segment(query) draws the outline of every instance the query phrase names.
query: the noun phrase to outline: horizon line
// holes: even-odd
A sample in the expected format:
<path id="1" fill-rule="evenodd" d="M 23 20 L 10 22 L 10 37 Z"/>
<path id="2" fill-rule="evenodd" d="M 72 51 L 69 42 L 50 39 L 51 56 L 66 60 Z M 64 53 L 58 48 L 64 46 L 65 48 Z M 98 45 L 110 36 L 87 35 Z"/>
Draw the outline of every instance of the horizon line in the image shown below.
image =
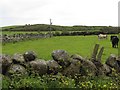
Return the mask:
<path id="1" fill-rule="evenodd" d="M 119 27 L 119 25 L 115 26 L 109 25 L 61 25 L 55 24 L 57 25 L 53 24 L 51 25 L 60 26 L 108 26 L 115 27 Z M 38 25 L 36 24 L 15 24 L 17 25 L 14 24 L 12 25 L 6 25 L 0 26 L 1 28 L 5 27 L 14 26 L 19 26 L 32 25 Z M 44 24 L 43 22 L 43 25 L 50 25 L 48 24 Z M 42 25 L 41 22 L 40 24 Z"/>

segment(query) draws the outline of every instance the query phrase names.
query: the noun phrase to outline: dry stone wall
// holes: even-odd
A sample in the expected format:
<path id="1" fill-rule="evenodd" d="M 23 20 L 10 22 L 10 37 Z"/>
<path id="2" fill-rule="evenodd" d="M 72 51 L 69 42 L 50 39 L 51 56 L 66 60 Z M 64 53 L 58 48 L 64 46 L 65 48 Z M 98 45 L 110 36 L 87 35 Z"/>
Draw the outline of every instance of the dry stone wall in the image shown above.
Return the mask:
<path id="1" fill-rule="evenodd" d="M 3 44 L 11 42 L 14 43 L 21 41 L 34 39 L 45 38 L 51 37 L 51 36 L 48 32 L 47 34 L 37 33 L 39 34 L 35 33 L 29 33 L 31 34 L 26 33 L 24 34 L 16 34 L 10 35 L 4 34 L 0 36 L 0 40 Z"/>
<path id="2" fill-rule="evenodd" d="M 96 55 L 94 53 L 93 55 L 90 59 L 86 59 L 81 56 L 77 54 L 71 55 L 69 55 L 67 51 L 61 50 L 56 50 L 52 52 L 51 57 L 52 55 L 53 60 L 50 60 L 46 61 L 42 59 L 38 59 L 35 52 L 34 51 L 30 51 L 26 52 L 23 54 L 17 54 L 19 53 L 12 55 L 14 56 L 4 55 L 4 53 L 1 57 L 3 58 L 0 61 L 0 62 L 2 65 L 2 74 L 7 76 L 12 77 L 14 75 L 18 74 L 22 76 L 26 75 L 37 74 L 41 75 L 48 74 L 57 75 L 55 74 L 60 73 L 66 76 L 72 76 L 76 75 L 87 76 L 93 76 L 106 75 L 108 76 L 112 74 L 113 70 L 116 70 L 116 73 L 120 73 L 120 59 L 116 56 L 112 54 L 108 57 L 105 63 L 106 64 L 101 63 L 100 58 L 99 61 L 96 59 L 97 52 Z M 98 49 L 94 49 L 94 50 L 98 50 Z M 96 48 L 96 46 L 98 46 L 97 44 L 95 47 Z"/>

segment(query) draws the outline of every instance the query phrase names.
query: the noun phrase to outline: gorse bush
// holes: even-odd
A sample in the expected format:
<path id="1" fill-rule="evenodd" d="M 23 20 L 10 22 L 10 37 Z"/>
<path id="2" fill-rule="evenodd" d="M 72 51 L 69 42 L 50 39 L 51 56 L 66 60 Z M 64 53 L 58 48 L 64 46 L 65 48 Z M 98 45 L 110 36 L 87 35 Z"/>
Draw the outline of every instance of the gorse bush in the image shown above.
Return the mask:
<path id="1" fill-rule="evenodd" d="M 90 78 L 92 77 L 87 77 L 87 78 L 83 80 L 85 81 L 79 81 L 77 87 L 78 88 L 82 88 L 91 89 L 89 88 L 93 89 L 91 88 L 104 89 L 115 89 L 119 88 L 119 84 L 118 83 L 120 82 L 116 82 L 116 80 L 111 78 L 111 77 L 100 76 L 98 77 L 94 77 Z"/>
<path id="2" fill-rule="evenodd" d="M 2 82 L 1 80 L 2 84 L 2 88 L 9 89 L 10 83 L 10 79 L 9 78 L 5 76 L 1 76 L 2 78 Z"/>
<path id="3" fill-rule="evenodd" d="M 5 79 L 7 78 L 3 77 L 3 87 L 1 88 L 15 89 L 19 89 L 17 88 L 21 89 L 25 89 L 29 88 L 27 89 L 32 88 L 45 88 L 46 86 L 44 85 L 46 85 L 41 77 L 37 76 L 36 77 L 31 75 L 30 77 L 19 77 L 19 80 L 18 77 L 15 77 L 11 79 Z"/>
<path id="4" fill-rule="evenodd" d="M 80 76 L 82 77 L 77 76 L 73 77 L 67 77 L 60 74 L 56 75 L 46 75 L 40 76 L 36 75 L 32 75 L 28 77 L 19 77 L 19 80 L 18 77 L 13 77 L 15 78 L 10 79 L 4 76 L 2 76 L 3 80 L 1 81 L 3 82 L 2 87 L 4 89 L 12 89 L 12 90 L 20 88 L 18 89 L 36 89 L 34 88 L 40 89 L 45 88 L 43 89 L 52 88 L 73 88 L 90 89 L 119 89 L 120 87 L 120 76 L 116 77 L 108 77 L 102 76 L 96 77 Z"/>
<path id="5" fill-rule="evenodd" d="M 11 79 L 6 78 L 8 77 L 3 77 L 3 87 L 1 88 L 14 89 L 18 88 L 21 89 L 36 88 L 72 88 L 76 87 L 74 86 L 75 84 L 74 79 L 69 78 L 64 76 L 58 75 L 56 76 L 50 75 L 36 76 L 32 75 L 29 77 L 14 77 Z"/>
<path id="6" fill-rule="evenodd" d="M 58 75 L 49 75 L 48 74 L 47 79 L 46 76 L 44 76 L 47 80 L 49 82 L 47 84 L 48 88 L 74 88 L 75 86 L 75 80 L 71 78 L 65 77 L 67 76 L 63 76 L 60 74 Z M 44 78 L 44 80 L 45 80 L 45 79 Z"/>

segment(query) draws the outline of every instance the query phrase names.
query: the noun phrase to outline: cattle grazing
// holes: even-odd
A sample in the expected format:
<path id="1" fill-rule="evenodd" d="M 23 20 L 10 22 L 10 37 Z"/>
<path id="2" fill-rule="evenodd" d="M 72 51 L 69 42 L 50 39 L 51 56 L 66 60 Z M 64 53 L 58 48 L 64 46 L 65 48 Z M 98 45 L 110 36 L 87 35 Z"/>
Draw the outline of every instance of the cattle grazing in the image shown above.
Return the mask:
<path id="1" fill-rule="evenodd" d="M 111 36 L 110 39 L 111 42 L 113 38 L 114 37 L 118 37 L 116 36 Z"/>
<path id="2" fill-rule="evenodd" d="M 107 39 L 107 35 L 103 34 L 99 34 L 98 37 L 100 39 Z"/>
<path id="3" fill-rule="evenodd" d="M 112 43 L 112 47 L 115 48 L 119 47 L 118 46 L 119 38 L 116 36 L 111 36 L 111 38 L 110 38 Z"/>

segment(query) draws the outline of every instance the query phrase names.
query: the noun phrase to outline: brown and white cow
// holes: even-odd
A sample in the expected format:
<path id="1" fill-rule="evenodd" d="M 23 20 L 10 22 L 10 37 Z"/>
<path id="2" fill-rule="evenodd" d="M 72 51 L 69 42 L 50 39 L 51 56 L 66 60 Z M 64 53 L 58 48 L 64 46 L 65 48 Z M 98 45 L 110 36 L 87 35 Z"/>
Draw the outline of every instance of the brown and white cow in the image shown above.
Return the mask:
<path id="1" fill-rule="evenodd" d="M 99 34 L 98 37 L 98 39 L 107 39 L 107 35 L 103 34 Z"/>

